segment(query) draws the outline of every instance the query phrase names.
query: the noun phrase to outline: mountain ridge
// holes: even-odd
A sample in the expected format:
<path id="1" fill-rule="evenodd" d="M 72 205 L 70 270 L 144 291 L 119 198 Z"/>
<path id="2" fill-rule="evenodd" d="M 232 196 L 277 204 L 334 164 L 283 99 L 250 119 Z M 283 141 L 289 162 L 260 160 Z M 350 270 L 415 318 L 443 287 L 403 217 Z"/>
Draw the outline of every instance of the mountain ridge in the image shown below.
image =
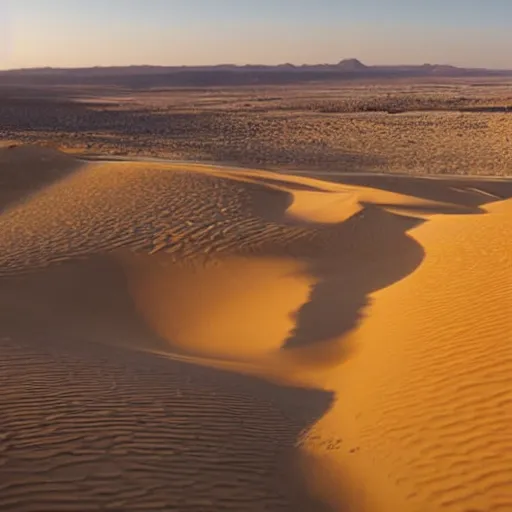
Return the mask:
<path id="1" fill-rule="evenodd" d="M 481 68 L 466 68 L 445 64 L 395 65 L 367 65 L 355 58 L 347 58 L 333 64 L 306 64 L 298 65 L 287 63 L 277 65 L 251 64 L 239 65 L 226 63 L 212 66 L 163 66 L 153 65 L 101 66 L 78 68 L 59 68 L 49 67 L 16 69 L 0 71 L 0 85 L 119 85 L 133 87 L 251 85 L 266 85 L 321 81 L 364 79 L 427 78 L 431 77 L 436 78 L 467 77 L 475 78 L 512 77 L 512 70 L 504 70 Z"/>

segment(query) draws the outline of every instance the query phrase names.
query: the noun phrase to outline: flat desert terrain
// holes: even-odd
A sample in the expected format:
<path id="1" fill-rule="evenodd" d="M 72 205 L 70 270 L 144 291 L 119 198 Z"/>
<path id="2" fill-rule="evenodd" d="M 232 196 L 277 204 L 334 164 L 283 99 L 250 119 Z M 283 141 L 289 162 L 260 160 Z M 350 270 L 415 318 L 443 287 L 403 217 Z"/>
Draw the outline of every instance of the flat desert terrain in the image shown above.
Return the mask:
<path id="1" fill-rule="evenodd" d="M 447 86 L 395 84 L 402 92 L 352 85 L 347 94 L 310 85 L 285 91 L 255 89 L 118 92 L 108 97 L 105 90 L 71 95 L 70 90 L 5 92 L 0 106 L 0 510 L 16 512 L 103 511 L 512 512 L 512 251 L 512 125 L 506 87 L 451 83 Z"/>
<path id="2" fill-rule="evenodd" d="M 339 83 L 293 84 L 286 86 L 224 86 L 168 88 L 77 85 L 32 86 L 25 82 L 18 86 L 3 84 L 0 75 L 0 139 L 29 143 L 46 143 L 84 154 L 155 157 L 279 170 L 363 172 L 421 174 L 488 175 L 512 175 L 512 78 L 392 80 L 378 82 L 350 80 Z"/>

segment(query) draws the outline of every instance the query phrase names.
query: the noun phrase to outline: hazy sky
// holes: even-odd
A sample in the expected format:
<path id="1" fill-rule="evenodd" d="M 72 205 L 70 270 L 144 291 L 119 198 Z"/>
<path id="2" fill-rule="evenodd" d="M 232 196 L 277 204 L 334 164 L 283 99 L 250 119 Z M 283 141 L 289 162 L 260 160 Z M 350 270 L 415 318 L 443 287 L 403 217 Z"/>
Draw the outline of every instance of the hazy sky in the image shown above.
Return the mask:
<path id="1" fill-rule="evenodd" d="M 369 64 L 445 63 L 466 66 L 512 68 L 512 0 L 0 0 L 0 69 L 39 66 L 78 66 L 138 64 L 187 65 L 226 63 L 306 63 L 337 62 L 343 58 L 356 57 Z"/>

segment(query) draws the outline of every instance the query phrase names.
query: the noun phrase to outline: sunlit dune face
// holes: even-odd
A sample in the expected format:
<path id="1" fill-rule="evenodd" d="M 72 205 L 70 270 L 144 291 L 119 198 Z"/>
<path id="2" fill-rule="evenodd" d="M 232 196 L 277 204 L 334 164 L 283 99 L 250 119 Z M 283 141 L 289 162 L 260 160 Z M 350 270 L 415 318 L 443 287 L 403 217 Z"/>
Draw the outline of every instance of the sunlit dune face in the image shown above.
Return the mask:
<path id="1" fill-rule="evenodd" d="M 186 265 L 174 262 L 165 254 L 153 255 L 125 254 L 120 258 L 127 273 L 128 285 L 137 309 L 156 332 L 167 340 L 173 349 L 188 352 L 222 356 L 229 358 L 261 355 L 280 349 L 295 326 L 295 318 L 302 305 L 307 302 L 315 279 L 305 273 L 305 264 L 293 259 L 249 258 L 230 258 L 214 263 L 206 264 L 199 262 Z"/>

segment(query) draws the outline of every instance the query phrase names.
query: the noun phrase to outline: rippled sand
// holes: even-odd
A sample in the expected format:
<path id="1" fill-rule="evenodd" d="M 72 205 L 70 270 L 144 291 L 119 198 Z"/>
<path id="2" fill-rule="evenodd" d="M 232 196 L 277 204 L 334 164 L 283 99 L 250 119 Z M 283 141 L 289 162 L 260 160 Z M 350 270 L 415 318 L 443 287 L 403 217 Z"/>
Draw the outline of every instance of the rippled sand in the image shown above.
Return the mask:
<path id="1" fill-rule="evenodd" d="M 17 511 L 120 510 L 204 510 L 512 511 L 512 264 L 509 247 L 512 230 L 512 205 L 507 185 L 500 196 L 461 182 L 455 195 L 452 184 L 411 182 L 405 195 L 403 183 L 385 187 L 368 177 L 366 186 L 263 172 L 155 162 L 83 162 L 45 147 L 0 148 L 1 209 L 0 220 L 0 381 L 0 509 Z"/>

